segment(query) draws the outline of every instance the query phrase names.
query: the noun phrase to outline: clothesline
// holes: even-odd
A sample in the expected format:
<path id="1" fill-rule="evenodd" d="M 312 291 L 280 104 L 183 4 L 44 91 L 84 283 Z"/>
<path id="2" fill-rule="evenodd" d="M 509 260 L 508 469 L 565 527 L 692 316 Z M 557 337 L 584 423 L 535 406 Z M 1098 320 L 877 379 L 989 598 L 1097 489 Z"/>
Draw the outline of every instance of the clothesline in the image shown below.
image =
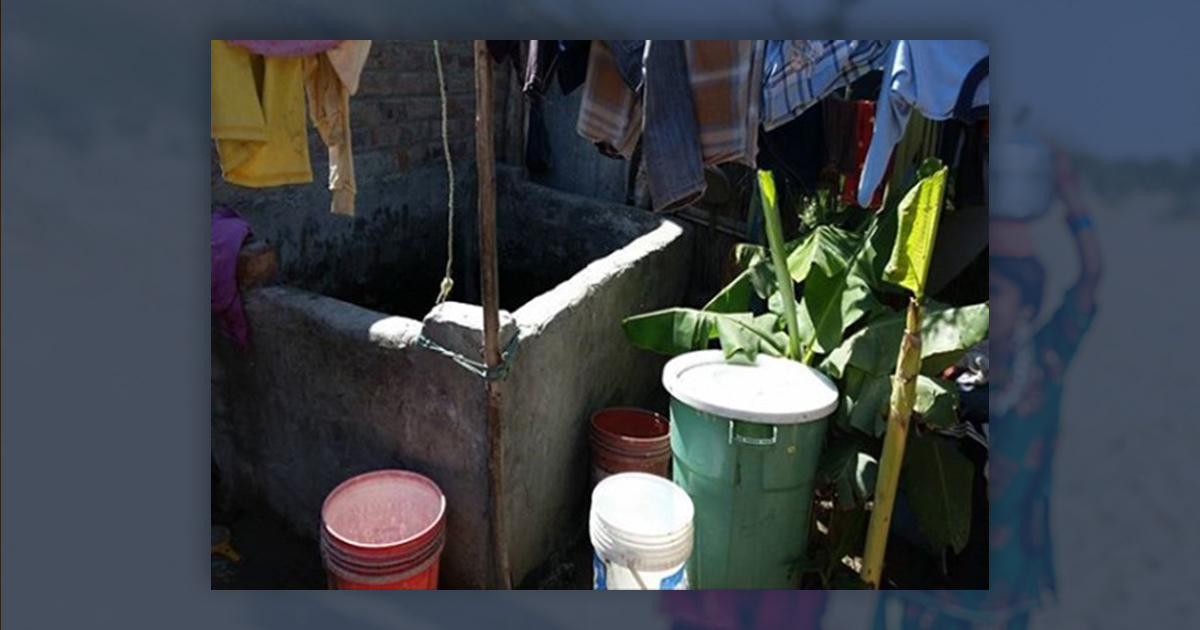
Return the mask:
<path id="1" fill-rule="evenodd" d="M 699 202 L 709 185 L 704 169 L 729 163 L 782 170 L 805 185 L 831 165 L 842 178 L 842 202 L 869 208 L 881 206 L 884 180 L 910 173 L 916 156 L 935 153 L 960 167 L 957 195 L 985 204 L 989 49 L 987 41 L 961 40 L 536 40 L 529 42 L 488 41 L 491 58 L 523 70 L 522 89 L 536 109 L 555 79 L 564 94 L 584 88 L 575 131 L 609 157 L 630 158 L 640 146 L 653 208 L 665 213 Z M 329 150 L 330 212 L 353 216 L 356 192 L 348 107 L 371 47 L 371 40 L 212 40 L 211 130 L 225 181 L 254 188 L 312 182 L 304 109 Z M 453 168 L 446 154 L 452 193 L 448 201 L 452 230 Z M 860 85 L 871 75 L 880 76 L 878 85 L 863 91 Z M 448 298 L 449 286 L 443 286 L 438 302 Z"/>
<path id="2" fill-rule="evenodd" d="M 531 40 L 523 85 L 525 93 L 537 102 L 557 71 L 564 93 L 578 87 L 579 66 L 585 66 L 582 101 L 575 131 L 605 155 L 628 159 L 641 146 L 654 210 L 661 212 L 675 211 L 696 202 L 705 193 L 704 167 L 738 162 L 755 168 L 765 152 L 787 161 L 806 151 L 791 141 L 783 151 L 772 139 L 814 125 L 813 117 L 803 120 L 820 103 L 845 102 L 836 96 L 872 73 L 881 75 L 880 87 L 869 97 L 820 109 L 820 115 L 839 116 L 843 126 L 832 135 L 840 138 L 851 132 L 854 148 L 838 147 L 840 171 L 847 179 L 845 201 L 869 208 L 880 206 L 885 175 L 893 171 L 894 157 L 915 110 L 929 121 L 969 123 L 988 117 L 988 42 L 971 40 L 602 40 L 573 42 Z M 497 61 L 511 59 L 519 67 L 515 42 L 489 42 Z M 961 139 L 955 125 L 951 140 Z M 809 149 L 821 144 L 807 139 Z"/>
<path id="3" fill-rule="evenodd" d="M 989 98 L 987 41 L 965 40 L 534 40 L 525 45 L 513 40 L 492 40 L 487 43 L 492 58 L 523 71 L 521 86 L 531 102 L 531 125 L 527 161 L 534 171 L 548 166 L 537 148 L 545 143 L 540 100 L 556 78 L 564 94 L 584 87 L 575 131 L 608 156 L 629 159 L 640 145 L 654 210 L 667 213 L 695 203 L 706 193 L 705 168 L 733 162 L 756 168 L 761 160 L 808 180 L 821 143 L 812 137 L 820 119 L 842 121 L 840 127 L 825 123 L 827 160 L 845 177 L 844 200 L 870 209 L 880 206 L 884 185 L 914 110 L 930 121 L 973 122 L 986 116 Z M 331 212 L 353 216 L 355 189 L 348 106 L 370 47 L 370 40 L 212 40 L 212 136 L 216 143 L 225 180 L 242 186 L 263 187 L 312 182 L 303 106 L 329 150 Z M 842 105 L 853 85 L 873 73 L 882 77 L 874 93 Z M 261 98 L 253 77 L 258 64 L 262 66 Z M 952 141 L 962 136 L 955 125 Z M 853 146 L 843 140 L 852 132 Z"/>

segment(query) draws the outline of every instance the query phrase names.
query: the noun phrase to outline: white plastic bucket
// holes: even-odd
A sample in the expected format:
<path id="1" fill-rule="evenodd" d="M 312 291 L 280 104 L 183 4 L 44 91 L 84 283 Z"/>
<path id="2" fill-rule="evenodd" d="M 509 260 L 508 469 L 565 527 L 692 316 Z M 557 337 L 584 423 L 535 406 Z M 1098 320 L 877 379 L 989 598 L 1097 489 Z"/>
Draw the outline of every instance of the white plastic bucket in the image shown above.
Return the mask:
<path id="1" fill-rule="evenodd" d="M 998 188 L 989 190 L 989 212 L 991 217 L 1010 220 L 1028 221 L 1038 219 L 1051 209 L 1055 196 L 1055 170 L 1054 155 L 1051 147 L 1027 129 L 1019 126 L 1009 133 L 1002 135 L 999 143 L 990 152 L 997 158 L 990 164 L 992 179 L 998 180 Z"/>
<path id="2" fill-rule="evenodd" d="M 694 507 L 690 498 L 681 488 L 668 479 L 647 473 L 627 472 L 609 476 L 596 485 L 592 495 L 589 529 L 594 552 L 594 590 L 688 590 L 685 566 L 692 551 Z"/>

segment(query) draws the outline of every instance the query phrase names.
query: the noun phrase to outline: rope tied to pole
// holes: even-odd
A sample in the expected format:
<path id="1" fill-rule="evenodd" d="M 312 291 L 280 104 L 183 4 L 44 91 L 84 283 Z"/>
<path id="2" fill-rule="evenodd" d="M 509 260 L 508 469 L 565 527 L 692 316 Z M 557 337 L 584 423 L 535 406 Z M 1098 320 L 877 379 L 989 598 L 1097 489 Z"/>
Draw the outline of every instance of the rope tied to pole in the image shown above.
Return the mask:
<path id="1" fill-rule="evenodd" d="M 486 381 L 493 381 L 502 380 L 508 375 L 518 347 L 518 334 L 514 334 L 502 353 L 502 361 L 494 366 L 489 366 L 485 363 L 470 358 L 462 354 L 449 349 L 422 334 L 417 339 L 418 345 L 450 359 L 463 368 Z"/>
<path id="2" fill-rule="evenodd" d="M 435 304 L 440 305 L 448 299 L 454 284 L 452 276 L 453 265 L 454 207 L 455 179 L 448 137 L 448 103 L 444 72 L 438 40 L 432 40 L 438 78 L 441 109 L 441 130 L 443 149 L 449 181 L 448 194 L 447 251 L 447 258 L 445 272 Z"/>

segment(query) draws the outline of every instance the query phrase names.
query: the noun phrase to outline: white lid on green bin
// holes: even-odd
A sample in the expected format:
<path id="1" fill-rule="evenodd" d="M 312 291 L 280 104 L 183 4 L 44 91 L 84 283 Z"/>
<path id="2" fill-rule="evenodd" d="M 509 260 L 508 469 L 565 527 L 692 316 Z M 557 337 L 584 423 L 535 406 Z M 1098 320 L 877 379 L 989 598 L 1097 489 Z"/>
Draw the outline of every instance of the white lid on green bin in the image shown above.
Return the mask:
<path id="1" fill-rule="evenodd" d="M 753 364 L 727 362 L 721 350 L 704 350 L 677 356 L 667 363 L 663 372 L 663 385 L 674 399 L 700 411 L 731 419 L 766 424 L 794 424 L 818 420 L 829 416 L 838 406 L 838 391 L 832 381 L 821 372 L 802 363 L 769 356 L 759 355 Z"/>

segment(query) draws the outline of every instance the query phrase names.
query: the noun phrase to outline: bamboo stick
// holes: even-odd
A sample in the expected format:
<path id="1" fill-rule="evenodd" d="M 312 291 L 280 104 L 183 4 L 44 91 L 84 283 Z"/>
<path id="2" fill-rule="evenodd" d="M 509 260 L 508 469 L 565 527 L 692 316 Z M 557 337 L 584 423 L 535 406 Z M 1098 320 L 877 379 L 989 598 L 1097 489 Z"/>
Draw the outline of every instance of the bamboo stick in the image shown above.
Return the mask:
<path id="1" fill-rule="evenodd" d="M 921 347 L 920 328 L 923 310 L 916 297 L 911 297 L 907 311 L 905 332 L 897 359 L 896 373 L 892 377 L 892 387 L 887 425 L 865 550 L 862 578 L 871 589 L 879 589 L 890 524 L 898 488 L 898 482 L 903 463 L 911 415 L 915 402 L 917 377 L 921 367 Z"/>

